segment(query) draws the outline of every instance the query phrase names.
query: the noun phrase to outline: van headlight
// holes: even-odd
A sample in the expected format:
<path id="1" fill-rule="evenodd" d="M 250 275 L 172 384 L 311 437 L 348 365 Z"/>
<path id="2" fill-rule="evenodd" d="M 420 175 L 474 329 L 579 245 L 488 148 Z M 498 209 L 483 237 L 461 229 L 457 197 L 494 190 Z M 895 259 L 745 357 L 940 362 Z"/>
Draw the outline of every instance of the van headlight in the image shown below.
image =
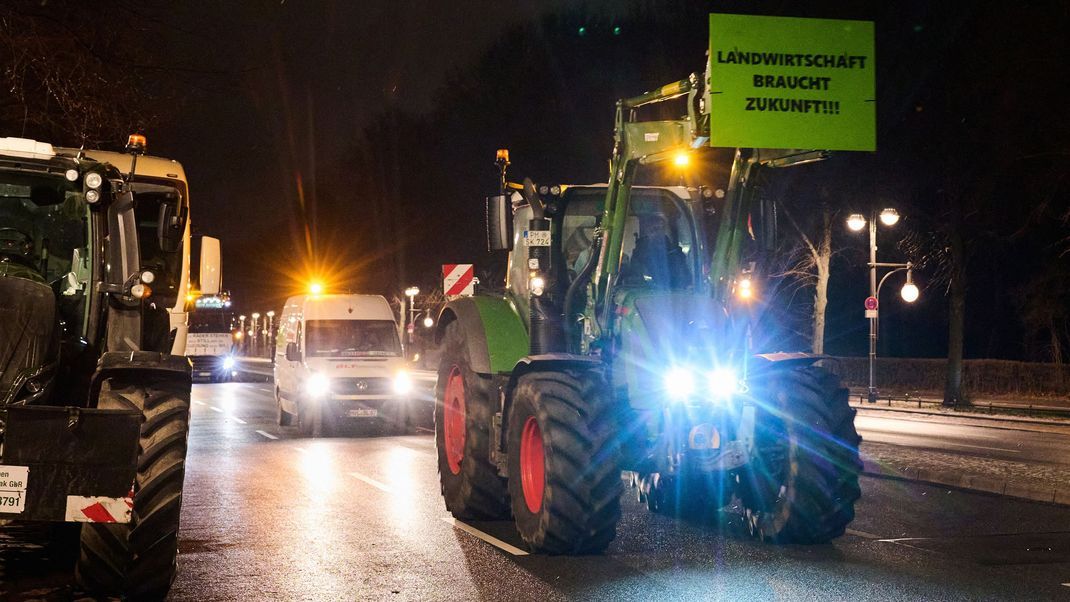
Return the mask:
<path id="1" fill-rule="evenodd" d="M 305 382 L 305 390 L 308 395 L 313 398 L 320 398 L 326 396 L 330 391 L 330 380 L 326 375 L 318 373 L 313 373 Z"/>
<path id="2" fill-rule="evenodd" d="M 395 375 L 393 387 L 395 393 L 403 395 L 410 393 L 413 387 L 411 377 L 407 371 L 400 371 Z"/>
<path id="3" fill-rule="evenodd" d="M 231 356 L 227 356 L 223 358 L 222 366 L 224 370 L 232 370 L 235 365 L 235 359 Z"/>

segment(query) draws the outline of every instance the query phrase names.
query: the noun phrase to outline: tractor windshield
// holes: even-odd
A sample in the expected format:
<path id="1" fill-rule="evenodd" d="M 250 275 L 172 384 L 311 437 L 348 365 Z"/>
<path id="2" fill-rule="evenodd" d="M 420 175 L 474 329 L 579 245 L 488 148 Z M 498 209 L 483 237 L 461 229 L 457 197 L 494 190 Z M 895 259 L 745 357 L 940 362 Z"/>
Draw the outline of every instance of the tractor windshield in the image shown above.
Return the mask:
<path id="1" fill-rule="evenodd" d="M 667 190 L 634 188 L 632 194 L 629 214 L 625 224 L 621 262 L 621 281 L 623 285 L 677 290 L 690 289 L 694 285 L 695 261 L 693 225 L 685 203 Z M 595 229 L 602 216 L 605 192 L 604 188 L 572 188 L 570 192 L 562 227 L 563 252 L 570 274 L 578 273 L 586 263 L 590 255 Z"/>
<path id="2" fill-rule="evenodd" d="M 63 295 L 76 295 L 88 277 L 87 219 L 89 206 L 84 200 L 80 185 L 70 182 L 61 175 L 29 172 L 20 170 L 0 170 L 0 277 L 16 277 L 54 285 Z"/>

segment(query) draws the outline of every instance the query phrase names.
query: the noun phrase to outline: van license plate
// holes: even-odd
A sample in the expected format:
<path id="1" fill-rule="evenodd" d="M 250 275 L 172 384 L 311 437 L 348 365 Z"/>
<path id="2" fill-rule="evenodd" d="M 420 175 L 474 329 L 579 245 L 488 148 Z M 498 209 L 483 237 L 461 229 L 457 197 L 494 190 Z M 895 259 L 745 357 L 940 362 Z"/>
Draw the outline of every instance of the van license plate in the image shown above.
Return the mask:
<path id="1" fill-rule="evenodd" d="M 348 416 L 358 418 L 377 417 L 378 413 L 377 409 L 360 408 L 358 409 L 352 409 L 348 411 Z"/>

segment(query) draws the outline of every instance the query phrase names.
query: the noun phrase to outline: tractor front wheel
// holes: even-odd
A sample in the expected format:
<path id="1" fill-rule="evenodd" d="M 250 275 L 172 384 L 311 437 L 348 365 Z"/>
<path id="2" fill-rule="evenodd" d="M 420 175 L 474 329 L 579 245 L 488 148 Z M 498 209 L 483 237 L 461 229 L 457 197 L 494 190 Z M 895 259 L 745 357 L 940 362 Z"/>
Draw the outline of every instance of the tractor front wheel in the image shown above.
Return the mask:
<path id="1" fill-rule="evenodd" d="M 76 575 L 81 586 L 92 593 L 115 596 L 133 600 L 157 600 L 165 597 L 176 574 L 178 547 L 178 534 L 190 413 L 190 388 L 187 382 L 165 378 L 154 378 L 143 384 L 107 382 L 100 394 L 98 407 L 105 409 L 138 409 L 143 415 L 131 521 L 127 524 L 84 523 L 81 530 L 81 552 L 76 567 Z"/>
<path id="2" fill-rule="evenodd" d="M 756 538 L 775 543 L 825 543 L 841 535 L 854 517 L 854 505 L 861 495 L 858 479 L 862 468 L 858 447 L 861 440 L 854 426 L 855 411 L 848 405 L 848 393 L 835 375 L 821 368 L 812 366 L 772 374 L 768 381 L 757 385 L 754 391 L 766 409 L 757 416 L 755 437 L 756 453 L 747 469 L 739 473 L 739 494 L 749 532 Z"/>
<path id="3" fill-rule="evenodd" d="M 439 369 L 434 418 L 441 490 L 447 510 L 459 519 L 499 519 L 509 517 L 509 508 L 505 483 L 491 459 L 491 423 L 495 410 L 490 379 L 472 371 L 462 327 L 458 322 L 452 322 L 446 328 L 443 344 L 443 354 Z"/>
<path id="4" fill-rule="evenodd" d="M 535 372 L 521 376 L 513 397 L 508 419 L 509 490 L 515 522 L 520 535 L 533 550 L 557 554 L 582 554 L 602 552 L 614 538 L 620 514 L 621 476 L 618 436 L 613 408 L 606 397 L 608 387 L 601 377 L 591 373 Z"/>

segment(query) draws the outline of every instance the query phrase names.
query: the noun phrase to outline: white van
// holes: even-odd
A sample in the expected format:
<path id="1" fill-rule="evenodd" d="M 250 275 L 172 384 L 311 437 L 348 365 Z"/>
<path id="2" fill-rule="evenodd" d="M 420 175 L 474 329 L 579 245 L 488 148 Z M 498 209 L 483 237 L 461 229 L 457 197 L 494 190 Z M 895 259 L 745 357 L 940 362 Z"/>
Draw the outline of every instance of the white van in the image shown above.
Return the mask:
<path id="1" fill-rule="evenodd" d="M 394 314 L 386 298 L 376 295 L 338 294 L 292 296 L 287 300 L 279 322 L 274 371 L 279 426 L 297 424 L 304 436 L 331 435 L 347 424 L 371 421 L 384 423 L 396 431 L 405 429 L 412 382 L 406 367 Z"/>

